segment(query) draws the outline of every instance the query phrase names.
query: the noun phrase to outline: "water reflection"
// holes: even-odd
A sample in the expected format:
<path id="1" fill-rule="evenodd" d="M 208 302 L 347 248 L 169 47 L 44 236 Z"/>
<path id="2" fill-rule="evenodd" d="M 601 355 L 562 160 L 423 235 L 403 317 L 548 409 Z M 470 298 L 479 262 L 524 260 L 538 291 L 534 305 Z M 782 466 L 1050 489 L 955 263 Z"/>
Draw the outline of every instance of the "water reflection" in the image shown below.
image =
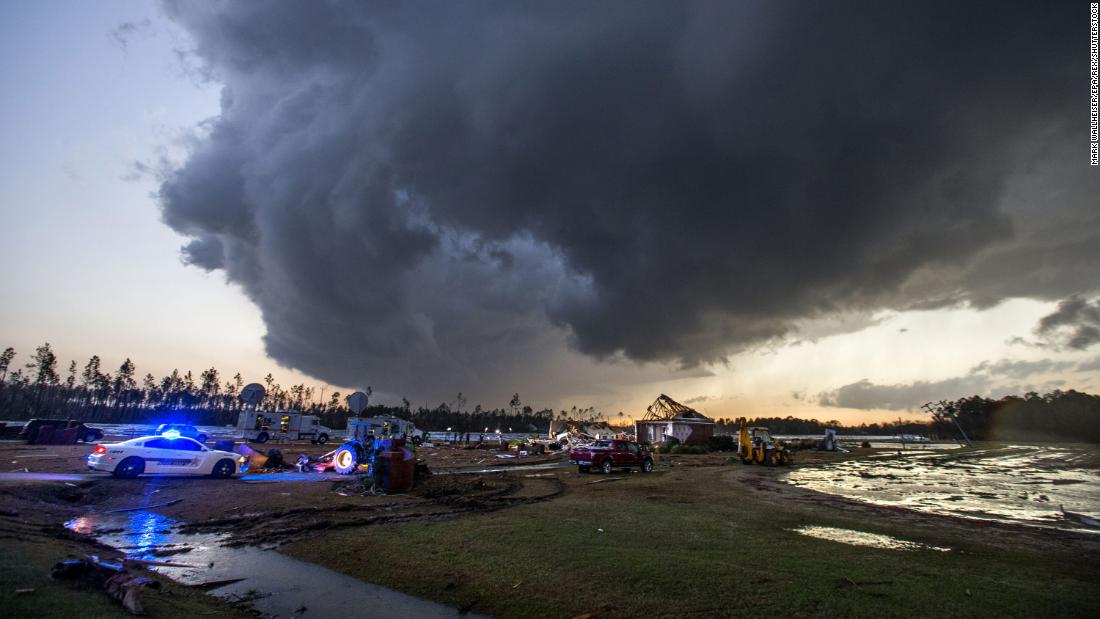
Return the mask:
<path id="1" fill-rule="evenodd" d="M 1090 514 L 1100 514 L 1100 473 L 1095 464 L 1100 458 L 1095 448 L 1010 445 L 1004 448 L 950 453 L 892 454 L 883 454 L 877 459 L 861 459 L 814 467 L 795 468 L 784 476 L 787 483 L 877 504 L 895 505 L 912 509 L 975 519 L 1012 521 L 1026 524 L 1086 530 L 1063 516 L 1059 508 Z"/>
<path id="2" fill-rule="evenodd" d="M 174 519 L 151 511 L 136 511 L 114 518 L 105 518 L 101 515 L 91 514 L 75 518 L 64 525 L 79 534 L 94 535 L 106 529 L 112 532 L 109 534 L 111 545 L 126 549 L 128 558 L 154 559 L 158 548 L 171 542 L 171 530 L 177 523 Z"/>
<path id="3" fill-rule="evenodd" d="M 178 521 L 150 511 L 137 511 L 132 513 L 90 514 L 69 520 L 65 525 L 75 532 L 94 536 L 98 541 L 125 552 L 129 558 L 157 560 L 156 551 L 170 546 L 173 551 L 186 550 L 178 562 L 174 556 L 167 559 L 173 564 L 149 567 L 183 584 L 228 583 L 209 590 L 210 594 L 233 601 L 247 599 L 264 616 L 299 616 L 304 608 L 309 608 L 310 616 L 327 617 L 347 616 L 350 608 L 353 616 L 406 617 L 477 617 L 454 609 L 365 582 L 276 552 L 255 547 L 224 547 L 225 534 L 186 534 L 178 532 Z"/>
<path id="4" fill-rule="evenodd" d="M 946 552 L 950 548 L 938 547 L 900 539 L 887 535 L 870 533 L 841 528 L 807 525 L 793 530 L 794 532 L 811 537 L 857 546 L 908 551 L 925 549 Z"/>

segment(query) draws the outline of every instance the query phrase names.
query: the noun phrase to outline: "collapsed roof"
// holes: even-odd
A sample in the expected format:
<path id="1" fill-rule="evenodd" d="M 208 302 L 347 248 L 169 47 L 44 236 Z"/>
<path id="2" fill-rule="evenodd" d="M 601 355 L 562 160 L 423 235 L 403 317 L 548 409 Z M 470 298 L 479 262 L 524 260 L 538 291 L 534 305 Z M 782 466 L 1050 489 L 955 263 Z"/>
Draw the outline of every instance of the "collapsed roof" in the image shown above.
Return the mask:
<path id="1" fill-rule="evenodd" d="M 674 400 L 665 394 L 661 394 L 646 410 L 645 416 L 643 416 L 642 421 L 655 421 L 686 420 L 713 421 L 697 411 Z"/>

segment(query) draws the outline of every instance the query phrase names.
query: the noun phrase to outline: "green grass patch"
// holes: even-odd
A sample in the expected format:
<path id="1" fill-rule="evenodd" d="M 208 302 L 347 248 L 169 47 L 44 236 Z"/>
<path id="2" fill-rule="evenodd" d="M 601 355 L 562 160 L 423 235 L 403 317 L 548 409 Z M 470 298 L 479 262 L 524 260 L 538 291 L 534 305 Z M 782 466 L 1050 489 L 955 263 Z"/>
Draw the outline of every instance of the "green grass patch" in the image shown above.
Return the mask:
<path id="1" fill-rule="evenodd" d="M 0 539 L 0 613 L 3 617 L 67 618 L 132 617 L 124 608 L 101 589 L 83 585 L 78 581 L 55 581 L 49 577 L 50 567 L 59 561 L 84 557 L 88 548 L 74 542 L 37 536 L 28 536 L 24 539 Z M 144 574 L 159 580 L 166 585 L 159 591 L 146 589 L 143 601 L 147 616 L 168 618 L 205 616 L 220 617 L 249 617 L 205 593 L 170 584 L 152 573 Z M 33 589 L 26 593 L 15 593 L 21 589 Z"/>
<path id="2" fill-rule="evenodd" d="M 571 493 L 550 502 L 441 522 L 391 525 L 334 531 L 284 549 L 287 553 L 379 584 L 457 607 L 502 617 L 569 617 L 601 607 L 610 607 L 609 616 L 714 616 L 780 612 L 801 616 L 1021 616 L 1098 616 L 1100 597 L 1095 586 L 1098 561 L 1093 557 L 990 546 L 957 528 L 938 533 L 923 527 L 918 531 L 850 515 L 834 508 L 793 502 L 789 505 L 760 502 L 759 492 L 721 480 L 722 468 L 636 477 L 614 483 L 572 487 Z M 875 549 L 810 538 L 790 530 L 806 524 L 855 529 L 953 549 L 949 552 Z"/>

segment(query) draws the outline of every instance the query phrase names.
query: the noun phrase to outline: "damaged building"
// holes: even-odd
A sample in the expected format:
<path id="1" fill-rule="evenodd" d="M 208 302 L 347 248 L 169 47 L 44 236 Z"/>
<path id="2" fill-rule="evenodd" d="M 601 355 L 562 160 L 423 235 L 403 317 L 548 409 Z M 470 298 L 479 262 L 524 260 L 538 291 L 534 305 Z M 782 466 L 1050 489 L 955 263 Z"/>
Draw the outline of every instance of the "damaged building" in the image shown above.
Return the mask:
<path id="1" fill-rule="evenodd" d="M 635 423 L 637 442 L 645 444 L 660 444 L 668 442 L 670 436 L 685 445 L 706 445 L 715 430 L 715 422 L 697 411 L 674 400 L 662 393 L 647 409 L 645 416 Z"/>

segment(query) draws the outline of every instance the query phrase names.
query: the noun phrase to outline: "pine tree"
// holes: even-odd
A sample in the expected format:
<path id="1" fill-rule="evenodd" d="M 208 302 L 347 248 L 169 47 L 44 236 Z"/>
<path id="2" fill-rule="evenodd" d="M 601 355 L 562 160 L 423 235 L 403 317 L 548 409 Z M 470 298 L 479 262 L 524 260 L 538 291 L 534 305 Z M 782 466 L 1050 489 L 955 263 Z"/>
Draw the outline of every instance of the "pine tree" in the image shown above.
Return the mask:
<path id="1" fill-rule="evenodd" d="M 97 377 L 100 376 L 101 361 L 98 355 L 93 355 L 89 360 L 81 374 L 82 385 L 86 387 L 93 387 L 97 381 Z"/>
<path id="2" fill-rule="evenodd" d="M 211 367 L 200 374 L 201 385 L 200 388 L 205 406 L 210 406 L 212 401 L 217 398 L 220 391 L 219 374 L 215 368 Z"/>
<path id="3" fill-rule="evenodd" d="M 49 343 L 45 343 L 37 348 L 29 363 L 26 364 L 26 368 L 34 373 L 34 385 L 57 385 L 60 381 L 57 371 L 57 361 L 56 356 L 53 352 Z"/>
<path id="4" fill-rule="evenodd" d="M 78 368 L 75 360 L 71 360 L 68 370 L 68 375 L 65 381 L 66 388 L 71 392 L 75 388 L 78 372 Z"/>
<path id="5" fill-rule="evenodd" d="M 136 387 L 136 382 L 134 378 L 136 369 L 131 359 L 127 358 L 120 366 L 113 381 L 113 388 L 115 400 L 124 406 L 129 403 L 129 392 Z"/>
<path id="6" fill-rule="evenodd" d="M 160 399 L 155 377 L 151 373 L 147 373 L 143 379 L 144 401 L 150 406 L 155 406 L 159 403 Z"/>
<path id="7" fill-rule="evenodd" d="M 0 384 L 6 381 L 7 376 L 11 361 L 12 361 L 15 355 L 15 350 L 11 347 L 7 347 L 0 355 Z"/>

